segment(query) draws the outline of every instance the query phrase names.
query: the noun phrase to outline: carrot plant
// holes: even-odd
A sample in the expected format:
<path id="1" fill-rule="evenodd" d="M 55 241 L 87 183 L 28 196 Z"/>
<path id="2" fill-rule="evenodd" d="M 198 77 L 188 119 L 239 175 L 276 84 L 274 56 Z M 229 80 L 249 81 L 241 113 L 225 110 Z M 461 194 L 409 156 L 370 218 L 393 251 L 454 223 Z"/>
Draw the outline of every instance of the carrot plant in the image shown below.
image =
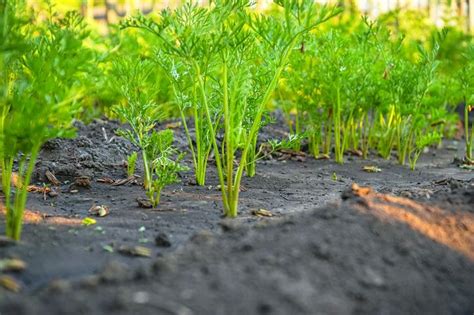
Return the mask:
<path id="1" fill-rule="evenodd" d="M 130 59 L 125 57 L 116 59 L 112 70 L 115 80 L 114 84 L 123 96 L 123 100 L 114 108 L 117 115 L 129 124 L 130 129 L 121 129 L 117 131 L 119 135 L 127 139 L 141 150 L 144 172 L 144 184 L 149 200 L 154 208 L 159 204 L 161 192 L 164 187 L 179 181 L 178 173 L 187 169 L 179 163 L 182 157 L 173 146 L 173 132 L 169 130 L 155 131 L 156 124 L 162 117 L 161 107 L 152 101 L 156 92 L 153 85 L 153 81 L 150 77 L 153 65 L 150 61 Z"/>
<path id="2" fill-rule="evenodd" d="M 249 2 L 240 0 L 232 1 L 214 1 L 207 7 L 200 7 L 189 3 L 173 11 L 162 11 L 158 22 L 141 16 L 123 22 L 123 27 L 136 27 L 148 30 L 156 34 L 162 41 L 162 47 L 156 58 L 158 63 L 169 70 L 177 101 L 182 109 L 191 108 L 194 112 L 196 148 L 195 149 L 183 115 L 183 121 L 188 137 L 198 179 L 199 161 L 206 161 L 212 146 L 217 168 L 225 215 L 232 217 L 237 216 L 240 184 L 244 171 L 248 170 L 249 175 L 253 175 L 256 156 L 256 143 L 263 116 L 281 75 L 287 64 L 292 50 L 296 48 L 302 36 L 338 13 L 338 10 L 317 6 L 313 1 L 302 1 L 288 0 L 275 2 L 284 10 L 283 19 L 248 12 Z M 240 158 L 235 166 L 239 151 Z"/>
<path id="3" fill-rule="evenodd" d="M 90 60 L 90 51 L 83 46 L 83 41 L 89 34 L 79 14 L 68 12 L 63 19 L 50 15 L 45 23 L 40 25 L 30 25 L 25 17 L 25 6 L 20 2 L 4 1 L 0 4 L 3 8 L 0 30 L 2 38 L 1 64 L 0 68 L 3 88 L 1 97 L 0 140 L 0 156 L 2 168 L 2 189 L 5 195 L 6 219 L 6 235 L 18 241 L 21 235 L 23 214 L 27 198 L 28 187 L 38 154 L 43 143 L 52 138 L 74 136 L 72 121 L 79 108 L 79 100 L 82 94 L 81 80 L 84 76 Z M 11 182 L 14 168 L 14 161 L 17 161 L 17 174 L 15 182 Z"/>
<path id="4" fill-rule="evenodd" d="M 151 19 L 140 16 L 122 21 L 121 28 L 135 27 L 149 31 L 161 40 L 155 60 L 167 73 L 172 84 L 172 89 L 182 120 L 193 161 L 196 181 L 198 185 L 204 185 L 208 160 L 211 149 L 211 135 L 216 127 L 219 115 L 218 111 L 208 97 L 214 83 L 209 79 L 209 74 L 214 71 L 216 66 L 214 58 L 221 47 L 221 40 L 216 26 L 232 13 L 230 5 L 220 11 L 204 8 L 192 3 L 188 3 L 175 10 L 163 10 L 160 15 L 160 22 L 156 22 Z M 194 135 L 192 135 L 186 119 L 188 112 L 192 113 L 194 128 Z"/>

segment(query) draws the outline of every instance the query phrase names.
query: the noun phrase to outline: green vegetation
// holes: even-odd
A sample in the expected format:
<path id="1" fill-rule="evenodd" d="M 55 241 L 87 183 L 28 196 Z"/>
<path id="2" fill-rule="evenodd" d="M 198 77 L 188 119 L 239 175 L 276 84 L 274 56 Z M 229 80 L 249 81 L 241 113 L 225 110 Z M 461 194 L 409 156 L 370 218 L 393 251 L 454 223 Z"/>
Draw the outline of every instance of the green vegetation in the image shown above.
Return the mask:
<path id="1" fill-rule="evenodd" d="M 16 13 L 27 9 L 19 2 L 5 1 L 1 4 L 3 15 L 1 21 L 1 53 L 0 66 L 2 82 L 0 129 L 0 156 L 2 172 L 2 189 L 5 195 L 6 219 L 6 235 L 19 240 L 21 233 L 21 224 L 27 197 L 27 190 L 40 148 L 47 140 L 58 137 L 69 137 L 74 135 L 72 124 L 74 116 L 80 109 L 79 101 L 83 93 L 81 81 L 85 74 L 91 54 L 83 45 L 83 41 L 88 35 L 81 17 L 73 12 L 67 14 L 62 18 L 57 18 L 51 15 L 47 21 L 35 29 L 30 27 L 28 20 Z M 12 174 L 15 160 L 18 168 L 14 181 L 12 183 Z"/>
<path id="2" fill-rule="evenodd" d="M 170 130 L 154 131 L 161 114 L 161 107 L 151 101 L 152 95 L 157 92 L 152 88 L 145 88 L 154 86 L 150 81 L 152 66 L 150 62 L 123 58 L 116 60 L 113 66 L 113 71 L 115 80 L 115 86 L 119 88 L 124 98 L 122 102 L 115 107 L 115 113 L 130 125 L 130 129 L 121 129 L 116 132 L 141 149 L 144 172 L 144 185 L 153 208 L 159 204 L 162 189 L 167 185 L 178 182 L 177 172 L 187 169 L 179 164 L 181 157 L 173 146 L 173 132 Z M 177 160 L 172 159 L 177 156 Z"/>
<path id="3" fill-rule="evenodd" d="M 280 92 L 284 111 L 287 115 L 291 131 L 297 134 L 306 134 L 312 154 L 317 158 L 322 155 L 329 156 L 333 149 L 336 162 L 343 163 L 346 151 L 357 152 L 366 159 L 370 149 L 376 149 L 383 158 L 389 159 L 393 151 L 397 150 L 399 163 L 403 165 L 408 160 L 412 168 L 425 147 L 438 143 L 441 137 L 439 125 L 443 125 L 443 117 L 449 115 L 445 100 L 439 98 L 430 104 L 425 101 L 437 79 L 437 70 L 439 63 L 437 57 L 440 45 L 446 36 L 445 30 L 438 35 L 432 48 L 428 50 L 421 45 L 416 46 L 414 61 L 407 58 L 402 37 L 393 37 L 387 29 L 378 23 L 366 20 L 361 20 L 351 36 L 341 30 L 331 28 L 321 35 L 310 34 L 294 57 L 287 75 L 287 81 Z"/>
<path id="4" fill-rule="evenodd" d="M 138 159 L 138 153 L 136 152 L 134 152 L 128 156 L 127 159 L 127 173 L 128 177 L 134 176 L 136 167 L 137 157 Z"/>
<path id="5" fill-rule="evenodd" d="M 439 31 L 423 19 L 403 18 L 401 12 L 391 12 L 374 21 L 358 17 L 358 12 L 344 12 L 338 7 L 322 6 L 311 0 L 277 0 L 268 12 L 258 12 L 246 0 L 216 0 L 205 6 L 190 2 L 146 16 L 140 15 L 125 18 L 117 25 L 109 25 L 106 37 L 86 24 L 78 13 L 55 14 L 54 5 L 38 6 L 40 11 L 34 11 L 21 1 L 0 0 L 0 156 L 7 223 L 7 235 L 19 240 L 28 187 L 40 148 L 48 139 L 74 136 L 73 119 L 89 120 L 102 114 L 129 124 L 117 132 L 140 150 L 128 156 L 128 176 L 133 176 L 138 157 L 142 158 L 144 187 L 152 205 L 157 207 L 163 187 L 179 181 L 179 172 L 188 169 L 180 163 L 185 156 L 173 146 L 174 131 L 163 129 L 158 123 L 170 118 L 179 118 L 187 140 L 197 185 L 205 185 L 209 161 L 215 162 L 222 197 L 224 214 L 230 217 L 237 216 L 242 177 L 256 176 L 256 160 L 262 157 L 262 148 L 258 150 L 260 128 L 271 121 L 271 111 L 277 109 L 284 113 L 290 134 L 287 139 L 270 141 L 269 150 L 307 150 L 316 158 L 333 158 L 338 163 L 344 163 L 346 154 L 355 154 L 365 158 L 375 153 L 386 159 L 396 158 L 401 165 L 407 164 L 414 169 L 421 154 L 428 148 L 442 145 L 442 139 L 453 135 L 456 128 L 455 107 L 464 102 L 463 124 L 467 162 L 473 161 L 474 126 L 468 124 L 474 101 L 474 43 L 472 37 L 453 26 Z M 412 12 L 402 13 L 413 18 Z"/>
<path id="6" fill-rule="evenodd" d="M 474 123 L 469 126 L 469 113 L 474 110 L 474 79 L 473 75 L 474 67 L 474 43 L 472 43 L 463 55 L 463 61 L 464 65 L 461 69 L 458 74 L 458 79 L 463 102 L 464 104 L 464 119 L 463 123 L 464 129 L 464 134 L 466 146 L 466 158 L 467 162 L 472 163 L 474 162 L 473 150 L 474 144 Z"/>
<path id="7" fill-rule="evenodd" d="M 285 68 L 292 51 L 304 35 L 319 25 L 337 14 L 338 10 L 318 7 L 311 1 L 285 1 L 277 2 L 284 10 L 284 20 L 270 16 L 250 14 L 247 1 L 218 1 L 208 7 L 199 7 L 190 3 L 174 11 L 163 10 L 159 19 L 160 23 L 141 16 L 129 19 L 122 23 L 122 27 L 135 27 L 150 31 L 162 40 L 162 52 L 154 58 L 170 75 L 187 135 L 195 167 L 196 179 L 199 184 L 204 184 L 206 166 L 211 146 L 215 156 L 223 202 L 225 215 L 233 217 L 237 216 L 240 184 L 244 169 L 252 177 L 255 173 L 255 162 L 256 144 L 262 117 L 277 85 L 281 74 Z M 187 107 L 192 108 L 195 127 L 195 148 L 186 124 L 185 111 Z M 235 170 L 234 163 L 238 149 L 241 149 L 240 160 Z M 219 148 L 217 137 L 219 133 L 223 133 L 223 140 Z"/>

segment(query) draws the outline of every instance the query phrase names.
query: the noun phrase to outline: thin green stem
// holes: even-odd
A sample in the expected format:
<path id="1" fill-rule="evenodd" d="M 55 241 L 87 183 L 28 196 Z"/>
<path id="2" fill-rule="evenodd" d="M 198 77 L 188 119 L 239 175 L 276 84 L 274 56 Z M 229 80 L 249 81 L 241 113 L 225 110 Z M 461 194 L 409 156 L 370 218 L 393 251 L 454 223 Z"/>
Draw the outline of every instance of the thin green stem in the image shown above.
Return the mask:
<path id="1" fill-rule="evenodd" d="M 212 144 L 214 151 L 215 157 L 218 173 L 219 183 L 220 183 L 223 202 L 224 208 L 224 214 L 228 215 L 229 211 L 228 197 L 225 190 L 225 184 L 223 172 L 223 168 L 218 146 L 217 144 L 216 135 L 209 108 L 205 89 L 198 64 L 194 61 L 194 67 L 196 71 L 199 89 L 200 89 L 202 99 L 206 117 L 210 130 L 210 136 Z"/>
<path id="2" fill-rule="evenodd" d="M 474 132 L 474 123 L 471 127 L 471 135 L 469 131 L 470 130 L 469 125 L 469 114 L 470 106 L 465 100 L 464 113 L 464 129 L 465 133 L 466 151 L 466 157 L 469 161 L 473 159 L 472 152 L 472 148 L 474 140 L 473 138 Z"/>
<path id="3" fill-rule="evenodd" d="M 20 163 L 19 173 L 18 175 L 21 179 L 18 184 L 19 184 L 17 195 L 15 197 L 14 208 L 9 210 L 13 210 L 10 218 L 14 219 L 8 225 L 7 221 L 7 235 L 8 236 L 16 240 L 19 240 L 21 236 L 23 216 L 24 210 L 26 205 L 28 190 L 28 186 L 30 182 L 32 173 L 35 165 L 37 156 L 39 152 L 40 146 L 36 145 L 33 149 L 29 157 L 29 161 L 30 162 L 26 163 L 26 155 Z M 25 164 L 27 164 L 27 167 L 25 171 Z M 8 229 L 9 225 L 10 229 Z"/>

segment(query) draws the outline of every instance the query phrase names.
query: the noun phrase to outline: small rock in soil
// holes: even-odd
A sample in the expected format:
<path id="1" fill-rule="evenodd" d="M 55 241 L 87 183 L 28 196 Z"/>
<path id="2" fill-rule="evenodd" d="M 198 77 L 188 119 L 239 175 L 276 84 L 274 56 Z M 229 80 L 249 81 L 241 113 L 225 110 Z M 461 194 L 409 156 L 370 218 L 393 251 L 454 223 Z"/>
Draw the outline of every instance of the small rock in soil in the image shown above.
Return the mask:
<path id="1" fill-rule="evenodd" d="M 172 244 L 167 234 L 166 234 L 162 232 L 158 234 L 155 239 L 155 244 L 160 247 L 171 247 Z"/>
<path id="2" fill-rule="evenodd" d="M 361 284 L 362 284 L 369 287 L 374 287 L 381 288 L 385 287 L 385 281 L 383 277 L 377 272 L 368 266 L 364 271 L 363 276 L 361 280 Z"/>
<path id="3" fill-rule="evenodd" d="M 139 207 L 142 208 L 152 208 L 153 206 L 151 202 L 147 199 L 137 198 L 136 200 L 138 204 Z"/>
<path id="4" fill-rule="evenodd" d="M 51 190 L 48 194 L 49 197 L 57 197 L 59 195 L 57 191 L 53 190 Z"/>
<path id="5" fill-rule="evenodd" d="M 17 243 L 16 241 L 11 238 L 10 238 L 6 236 L 0 236 L 0 247 L 4 247 L 16 245 Z"/>
<path id="6" fill-rule="evenodd" d="M 91 180 L 89 176 L 78 176 L 75 180 L 73 184 L 74 187 L 79 187 L 90 188 L 91 186 Z"/>

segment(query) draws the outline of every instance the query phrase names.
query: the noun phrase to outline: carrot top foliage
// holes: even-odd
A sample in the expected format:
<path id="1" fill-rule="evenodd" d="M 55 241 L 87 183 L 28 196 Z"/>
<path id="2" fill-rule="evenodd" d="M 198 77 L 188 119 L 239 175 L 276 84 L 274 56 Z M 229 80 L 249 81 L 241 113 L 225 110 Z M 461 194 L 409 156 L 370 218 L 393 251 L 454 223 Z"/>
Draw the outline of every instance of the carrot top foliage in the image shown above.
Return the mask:
<path id="1" fill-rule="evenodd" d="M 5 200 L 7 224 L 6 234 L 15 239 L 20 239 L 22 217 L 26 202 L 27 190 L 39 150 L 46 141 L 58 137 L 71 137 L 75 134 L 72 125 L 74 116 L 80 109 L 79 101 L 84 92 L 81 83 L 90 62 L 90 50 L 83 46 L 83 41 L 88 35 L 85 23 L 77 13 L 71 12 L 60 18 L 52 16 L 36 29 L 30 26 L 27 19 L 17 13 L 25 9 L 21 2 L 4 1 L 3 5 L 4 13 L 0 22 L 2 33 L 2 50 L 0 54 L 0 65 L 3 89 L 0 102 L 0 155 L 2 174 L 2 188 L 5 194 Z M 11 182 L 14 160 L 18 160 L 18 171 L 15 183 Z"/>

